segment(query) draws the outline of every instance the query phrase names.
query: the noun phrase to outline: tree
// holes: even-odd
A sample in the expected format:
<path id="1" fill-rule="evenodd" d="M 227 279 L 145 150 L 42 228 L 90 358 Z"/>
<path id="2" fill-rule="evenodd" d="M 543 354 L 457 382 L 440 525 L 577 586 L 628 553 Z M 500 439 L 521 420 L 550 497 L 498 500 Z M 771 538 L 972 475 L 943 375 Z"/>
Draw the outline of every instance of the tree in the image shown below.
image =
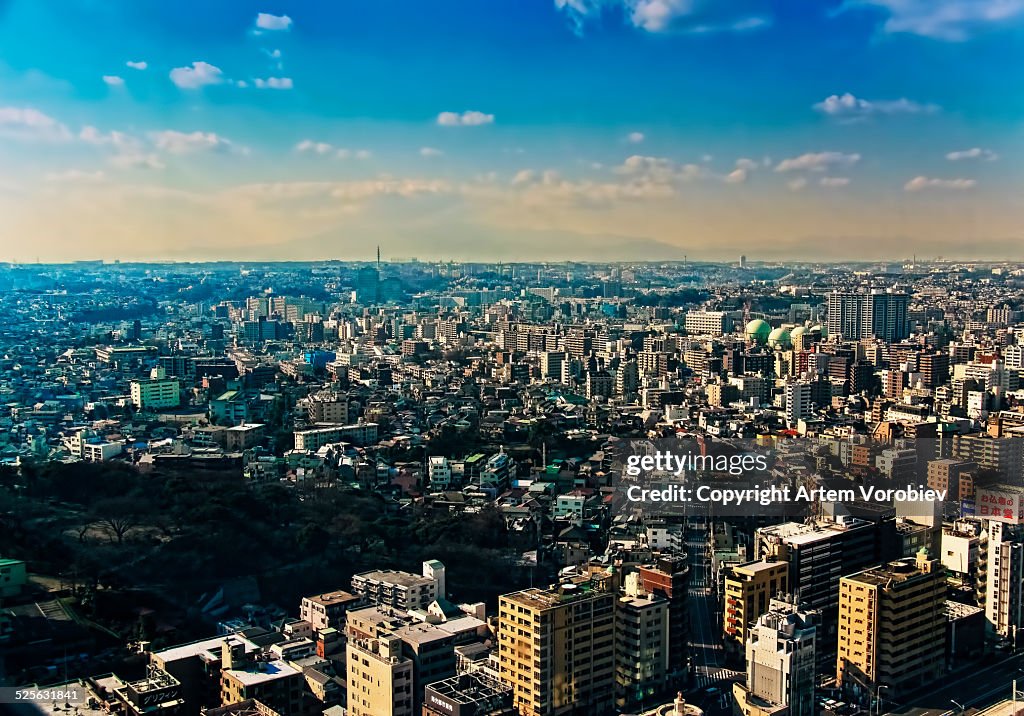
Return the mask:
<path id="1" fill-rule="evenodd" d="M 139 509 L 139 500 L 128 497 L 111 497 L 96 503 L 93 508 L 94 519 L 93 523 L 108 534 L 112 542 L 116 540 L 118 545 L 123 544 L 125 537 L 131 530 L 140 525 L 140 519 L 143 511 Z"/>

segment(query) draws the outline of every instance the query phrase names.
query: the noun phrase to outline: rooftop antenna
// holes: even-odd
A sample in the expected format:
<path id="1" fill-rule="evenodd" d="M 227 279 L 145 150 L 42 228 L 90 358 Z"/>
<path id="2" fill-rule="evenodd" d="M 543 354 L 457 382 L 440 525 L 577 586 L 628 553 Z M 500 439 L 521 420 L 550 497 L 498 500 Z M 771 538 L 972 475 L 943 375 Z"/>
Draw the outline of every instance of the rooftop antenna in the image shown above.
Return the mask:
<path id="1" fill-rule="evenodd" d="M 381 261 L 380 248 L 378 244 L 377 246 L 377 268 L 379 271 Z"/>

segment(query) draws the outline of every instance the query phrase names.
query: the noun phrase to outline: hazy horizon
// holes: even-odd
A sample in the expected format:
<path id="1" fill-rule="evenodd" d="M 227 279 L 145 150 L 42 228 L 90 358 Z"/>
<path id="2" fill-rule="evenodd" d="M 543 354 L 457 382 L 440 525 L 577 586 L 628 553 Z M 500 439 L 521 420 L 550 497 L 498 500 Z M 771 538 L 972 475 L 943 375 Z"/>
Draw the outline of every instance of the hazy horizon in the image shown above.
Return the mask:
<path id="1" fill-rule="evenodd" d="M 450 2 L 311 3 L 259 2 L 105 5 L 86 0 L 0 0 L 0 245 L 0 261 L 66 261 L 108 256 L 131 260 L 358 260 L 380 243 L 390 256 L 470 261 L 653 260 L 734 260 L 903 261 L 913 256 L 997 260 L 1024 259 L 1021 165 L 1024 124 L 1024 3 L 1001 0 L 827 0 L 796 12 L 783 0 L 454 0 Z"/>

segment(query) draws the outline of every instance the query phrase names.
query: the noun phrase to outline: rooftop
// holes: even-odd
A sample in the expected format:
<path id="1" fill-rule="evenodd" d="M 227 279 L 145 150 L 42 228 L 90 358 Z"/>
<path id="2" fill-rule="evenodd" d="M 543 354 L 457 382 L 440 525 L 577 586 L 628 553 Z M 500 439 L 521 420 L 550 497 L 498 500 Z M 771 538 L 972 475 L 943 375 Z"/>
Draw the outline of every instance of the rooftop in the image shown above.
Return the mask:
<path id="1" fill-rule="evenodd" d="M 578 584 L 574 583 L 565 584 L 548 589 L 532 588 L 502 596 L 502 598 L 534 609 L 546 609 L 556 607 L 569 602 L 590 598 L 605 596 L 610 593 L 596 592 L 590 582 L 585 581 Z"/>
<path id="2" fill-rule="evenodd" d="M 407 587 L 435 583 L 431 578 L 407 572 L 392 570 L 372 570 L 354 575 L 353 580 L 359 578 L 370 581 L 384 582 Z"/>
<path id="3" fill-rule="evenodd" d="M 219 659 L 223 643 L 227 637 L 220 636 L 214 638 L 196 641 L 173 647 L 153 653 L 153 656 L 159 658 L 165 663 L 176 661 L 183 659 L 202 656 Z M 246 653 L 257 650 L 257 646 L 247 639 L 243 639 L 236 634 L 232 638 L 239 639 L 245 644 Z"/>
<path id="4" fill-rule="evenodd" d="M 305 597 L 308 601 L 325 606 L 330 606 L 348 603 L 360 600 L 360 597 L 344 590 L 336 590 L 336 591 Z"/>
<path id="5" fill-rule="evenodd" d="M 243 685 L 248 687 L 300 674 L 298 670 L 291 666 L 282 659 L 264 662 L 257 662 L 251 667 L 247 669 L 232 669 L 225 672 L 230 675 Z"/>

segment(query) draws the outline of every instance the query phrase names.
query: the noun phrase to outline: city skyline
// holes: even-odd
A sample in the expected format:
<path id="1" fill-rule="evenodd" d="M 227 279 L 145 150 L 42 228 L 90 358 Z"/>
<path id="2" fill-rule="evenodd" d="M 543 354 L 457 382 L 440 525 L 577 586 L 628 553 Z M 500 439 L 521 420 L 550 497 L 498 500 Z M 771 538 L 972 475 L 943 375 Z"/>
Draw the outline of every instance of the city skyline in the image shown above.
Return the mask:
<path id="1" fill-rule="evenodd" d="M 131 260 L 369 260 L 378 242 L 393 256 L 470 261 L 689 260 L 792 260 L 1021 259 L 1019 177 L 1024 78 L 1015 71 L 1024 21 L 1024 3 L 1002 0 L 849 0 L 820 3 L 813 11 L 770 0 L 683 3 L 677 0 L 502 0 L 487 2 L 338 4 L 241 2 L 211 9 L 198 4 L 126 5 L 0 1 L 0 217 L 4 261 Z"/>

